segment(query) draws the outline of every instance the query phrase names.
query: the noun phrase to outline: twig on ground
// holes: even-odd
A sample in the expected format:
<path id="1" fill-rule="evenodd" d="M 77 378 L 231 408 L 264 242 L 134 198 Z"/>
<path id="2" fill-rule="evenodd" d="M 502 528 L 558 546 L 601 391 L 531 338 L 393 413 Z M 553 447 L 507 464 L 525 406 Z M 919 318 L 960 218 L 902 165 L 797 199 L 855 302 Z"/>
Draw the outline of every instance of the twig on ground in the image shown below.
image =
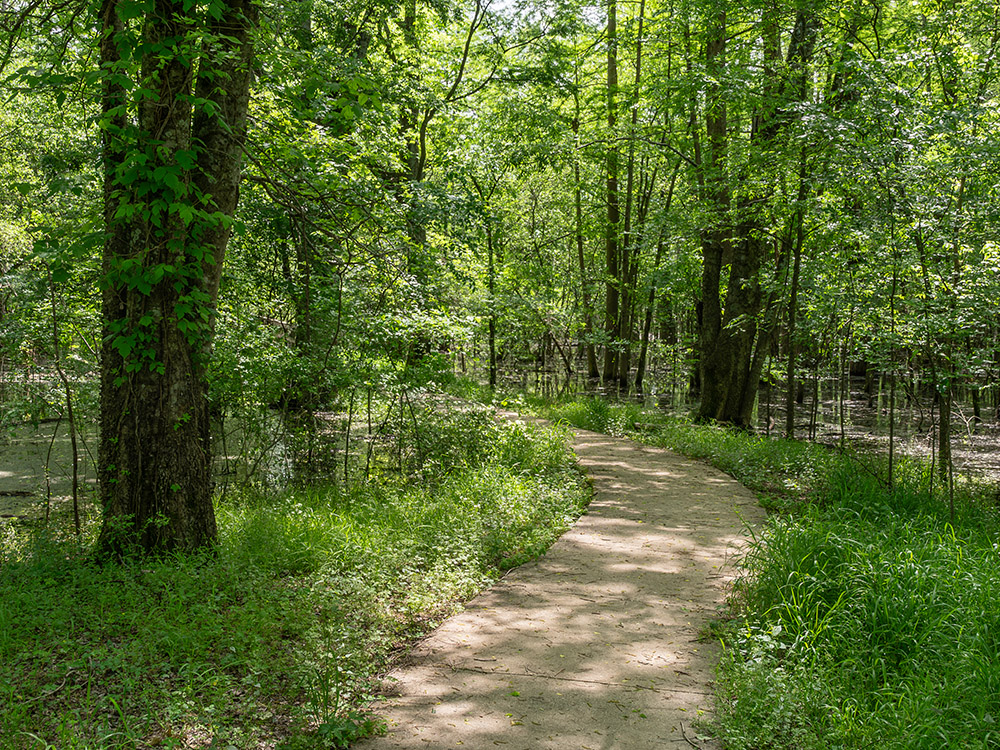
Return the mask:
<path id="1" fill-rule="evenodd" d="M 701 746 L 692 740 L 687 736 L 681 721 L 680 727 L 683 739 L 690 745 L 698 750 L 701 750 Z"/>

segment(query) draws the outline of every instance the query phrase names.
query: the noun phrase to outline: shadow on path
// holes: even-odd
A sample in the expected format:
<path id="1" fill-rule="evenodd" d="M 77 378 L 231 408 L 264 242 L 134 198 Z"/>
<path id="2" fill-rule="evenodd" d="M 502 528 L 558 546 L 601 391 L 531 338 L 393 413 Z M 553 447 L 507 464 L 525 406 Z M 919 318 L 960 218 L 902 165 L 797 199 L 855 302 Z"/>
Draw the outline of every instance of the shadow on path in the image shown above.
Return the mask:
<path id="1" fill-rule="evenodd" d="M 744 541 L 744 523 L 758 523 L 764 516 L 752 494 L 728 476 L 694 460 L 620 439 L 578 430 L 573 447 L 594 485 L 595 495 L 587 513 L 540 559 L 516 569 L 434 632 L 413 651 L 406 664 L 393 674 L 398 694 L 382 709 L 389 723 L 389 736 L 359 744 L 367 750 L 395 748 L 467 748 L 627 750 L 717 747 L 698 737 L 691 724 L 710 709 L 717 645 L 699 639 L 724 597 L 733 572 L 733 556 Z"/>

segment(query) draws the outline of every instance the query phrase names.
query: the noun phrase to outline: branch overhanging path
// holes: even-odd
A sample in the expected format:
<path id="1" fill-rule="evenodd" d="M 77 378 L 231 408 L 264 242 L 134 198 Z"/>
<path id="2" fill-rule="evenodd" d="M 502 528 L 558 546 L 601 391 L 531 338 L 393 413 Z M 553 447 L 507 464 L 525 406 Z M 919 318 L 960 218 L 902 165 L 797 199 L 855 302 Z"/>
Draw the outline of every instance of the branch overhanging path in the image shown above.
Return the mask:
<path id="1" fill-rule="evenodd" d="M 710 712 L 718 644 L 701 636 L 724 599 L 748 525 L 761 522 L 764 513 L 751 493 L 732 478 L 704 464 L 661 449 L 576 429 L 573 448 L 595 489 L 589 510 L 539 559 L 514 570 L 425 639 L 394 674 L 396 696 L 380 709 L 389 722 L 388 736 L 359 744 L 367 750 L 402 748 L 506 747 L 510 750 L 568 749 L 629 750 L 718 747 L 699 736 L 692 724 Z"/>

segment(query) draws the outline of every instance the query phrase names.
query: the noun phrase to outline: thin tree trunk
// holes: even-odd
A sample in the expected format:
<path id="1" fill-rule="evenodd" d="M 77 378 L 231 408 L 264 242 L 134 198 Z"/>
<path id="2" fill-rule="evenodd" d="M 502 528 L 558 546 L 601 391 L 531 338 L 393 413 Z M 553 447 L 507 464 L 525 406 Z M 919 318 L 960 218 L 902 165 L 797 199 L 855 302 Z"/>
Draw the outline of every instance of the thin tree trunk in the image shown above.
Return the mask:
<path id="1" fill-rule="evenodd" d="M 350 439 L 354 415 L 356 392 L 357 388 L 352 388 L 350 396 L 348 417 L 346 425 L 345 436 L 344 469 L 344 484 L 345 490 L 349 485 L 349 467 L 350 445 Z"/>
<path id="2" fill-rule="evenodd" d="M 705 116 L 708 151 L 707 163 L 703 164 L 701 181 L 714 214 L 711 226 L 703 231 L 701 240 L 703 260 L 701 291 L 700 364 L 701 403 L 698 415 L 700 420 L 712 420 L 720 418 L 725 401 L 729 374 L 717 355 L 722 328 L 721 277 L 724 253 L 729 241 L 725 218 L 731 202 L 726 177 L 728 141 L 727 108 L 721 85 L 719 72 L 724 64 L 727 34 L 727 17 L 724 7 L 709 22 L 705 52 L 705 64 L 711 78 L 706 90 L 707 108 Z"/>
<path id="3" fill-rule="evenodd" d="M 627 258 L 626 270 L 623 274 L 623 289 L 620 315 L 619 338 L 624 343 L 619 362 L 619 391 L 628 394 L 630 384 L 629 379 L 631 372 L 631 356 L 637 307 L 636 300 L 640 253 L 653 191 L 657 176 L 656 168 L 652 173 L 642 179 L 641 183 L 635 231 L 629 231 L 631 245 L 624 248 L 623 256 Z"/>
<path id="4" fill-rule="evenodd" d="M 497 318 L 496 314 L 495 285 L 495 265 L 493 233 L 487 216 L 486 223 L 488 258 L 488 289 L 490 297 L 490 306 L 488 324 L 489 370 L 489 386 L 491 390 L 495 390 L 497 385 L 496 325 Z"/>
<path id="5" fill-rule="evenodd" d="M 820 380 L 820 364 L 818 360 L 813 375 L 813 390 L 810 414 L 809 430 L 808 434 L 811 441 L 815 441 L 818 433 L 818 421 L 820 410 L 821 387 Z"/>
<path id="6" fill-rule="evenodd" d="M 850 379 L 850 375 L 847 364 L 848 335 L 845 335 L 841 348 L 841 354 L 839 363 L 838 394 L 839 425 L 840 433 L 840 449 L 844 450 L 846 446 L 846 403 L 849 398 Z M 853 308 L 849 320 L 848 333 L 853 323 Z M 844 392 L 847 391 L 846 398 Z"/>
<path id="7" fill-rule="evenodd" d="M 931 404 L 931 422 L 929 430 L 931 463 L 929 479 L 929 499 L 933 501 L 936 470 L 935 472 L 937 455 L 936 443 L 937 431 L 937 425 L 935 421 L 935 411 L 937 404 L 936 398 Z"/>
<path id="8" fill-rule="evenodd" d="M 61 364 L 61 360 L 55 286 L 53 282 L 51 270 L 48 271 L 52 320 L 53 346 L 53 361 L 58 376 L 63 386 L 70 434 L 72 469 L 72 494 L 74 525 L 76 537 L 79 543 L 81 535 L 81 525 L 79 507 L 79 460 L 76 423 L 73 406 L 72 391 L 69 381 Z M 48 483 L 48 463 L 46 463 L 46 479 Z M 48 501 L 47 499 L 46 522 L 48 521 Z"/>
<path id="9" fill-rule="evenodd" d="M 636 369 L 635 388 L 638 395 L 643 393 L 644 383 L 647 361 L 649 341 L 652 322 L 656 305 L 656 295 L 657 289 L 655 277 L 650 281 L 650 289 L 648 294 L 640 346 L 640 351 Z M 659 268 L 667 240 L 661 235 L 657 247 L 654 263 L 654 271 Z"/>
<path id="10" fill-rule="evenodd" d="M 606 284 L 605 329 L 608 340 L 605 347 L 603 380 L 607 386 L 614 381 L 617 374 L 618 356 L 617 328 L 619 324 L 620 288 L 621 283 L 620 268 L 619 229 L 621 219 L 619 204 L 618 181 L 618 148 L 616 143 L 618 78 L 617 71 L 617 0 L 608 0 L 607 13 L 607 75 L 606 88 L 608 143 L 606 159 L 607 179 L 606 187 L 607 211 L 605 254 L 607 279 Z"/>
<path id="11" fill-rule="evenodd" d="M 939 464 L 939 471 L 942 481 L 947 485 L 949 481 L 950 469 L 952 461 L 951 430 L 954 369 L 949 352 L 945 369 L 945 382 L 939 393 L 939 433 L 938 438 L 940 463 Z"/>
<path id="12" fill-rule="evenodd" d="M 593 337 L 593 323 L 594 313 L 592 300 L 590 275 L 588 271 L 585 258 L 584 244 L 582 197 L 582 184 L 580 170 L 580 105 L 578 92 L 574 90 L 575 115 L 572 124 L 576 151 L 574 155 L 574 196 L 575 224 L 574 231 L 581 283 L 581 292 L 584 311 L 584 333 L 587 362 L 588 378 L 594 381 L 600 377 Z M 577 68 L 577 84 L 579 72 Z"/>
<path id="13" fill-rule="evenodd" d="M 626 207 L 623 227 L 621 275 L 622 285 L 617 338 L 623 342 L 618 365 L 618 387 L 620 392 L 627 393 L 629 388 L 631 349 L 633 330 L 634 290 L 641 245 L 641 228 L 644 224 L 645 211 L 639 211 L 640 216 L 636 224 L 637 231 L 633 232 L 633 220 L 635 173 L 635 144 L 642 77 L 642 61 L 645 0 L 640 0 L 636 46 L 634 85 L 630 105 L 629 148 L 626 171 Z M 652 179 L 647 190 L 653 190 Z"/>
<path id="14" fill-rule="evenodd" d="M 786 376 L 786 411 L 785 434 L 788 439 L 794 439 L 795 425 L 795 411 L 796 391 L 795 387 L 796 345 L 795 338 L 802 251 L 804 244 L 804 208 L 802 204 L 804 200 L 805 181 L 804 177 L 805 165 L 804 145 L 800 173 L 799 198 L 799 206 L 796 213 L 796 236 L 793 251 L 793 262 L 786 333 L 786 353 L 787 357 Z"/>

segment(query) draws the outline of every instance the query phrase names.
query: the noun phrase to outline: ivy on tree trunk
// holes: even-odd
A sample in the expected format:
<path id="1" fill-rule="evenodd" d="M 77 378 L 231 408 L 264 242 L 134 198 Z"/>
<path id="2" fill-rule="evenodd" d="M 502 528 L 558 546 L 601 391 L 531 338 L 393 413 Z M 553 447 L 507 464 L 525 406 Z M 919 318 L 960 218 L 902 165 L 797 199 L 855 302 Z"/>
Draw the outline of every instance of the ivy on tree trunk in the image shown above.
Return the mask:
<path id="1" fill-rule="evenodd" d="M 216 0 L 200 6 L 190 0 L 156 0 L 153 4 L 126 0 L 105 0 L 101 7 L 102 133 L 106 238 L 103 253 L 103 341 L 101 371 L 101 431 L 99 473 L 104 522 L 97 548 L 105 555 L 193 550 L 213 544 L 217 528 L 212 503 L 212 455 L 206 371 L 222 267 L 239 193 L 242 148 L 245 136 L 257 9 L 251 0 Z"/>

